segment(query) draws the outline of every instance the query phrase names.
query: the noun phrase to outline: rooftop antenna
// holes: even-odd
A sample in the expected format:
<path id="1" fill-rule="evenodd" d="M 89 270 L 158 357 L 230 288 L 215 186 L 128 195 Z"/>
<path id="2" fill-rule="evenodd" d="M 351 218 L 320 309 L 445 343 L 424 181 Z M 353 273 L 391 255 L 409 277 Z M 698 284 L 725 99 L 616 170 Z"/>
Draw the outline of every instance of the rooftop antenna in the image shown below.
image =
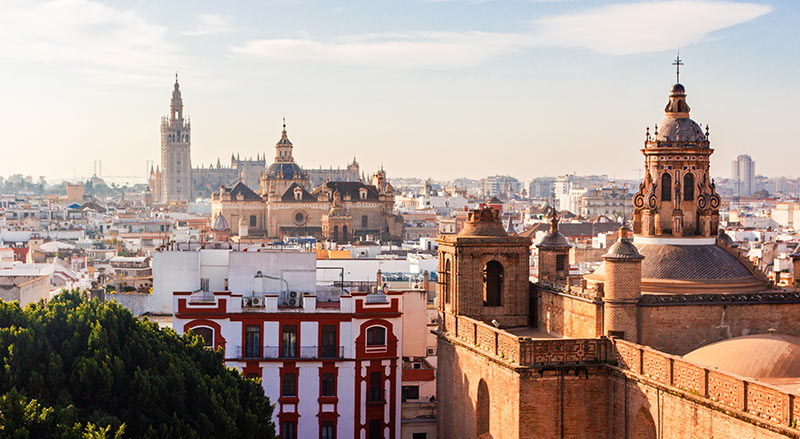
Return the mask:
<path id="1" fill-rule="evenodd" d="M 680 83 L 679 77 L 680 75 L 680 66 L 684 65 L 679 56 L 679 49 L 677 52 L 676 60 L 671 64 L 675 66 L 676 66 L 676 77 L 677 83 Z"/>

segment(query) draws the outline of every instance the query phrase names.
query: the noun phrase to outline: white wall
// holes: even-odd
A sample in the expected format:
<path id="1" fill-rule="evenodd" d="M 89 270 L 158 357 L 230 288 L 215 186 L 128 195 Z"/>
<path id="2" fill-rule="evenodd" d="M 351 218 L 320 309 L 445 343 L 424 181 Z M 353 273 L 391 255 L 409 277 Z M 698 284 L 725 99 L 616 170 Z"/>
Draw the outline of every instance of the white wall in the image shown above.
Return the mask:
<path id="1" fill-rule="evenodd" d="M 153 277 L 153 294 L 147 306 L 149 312 L 160 314 L 173 314 L 173 291 L 198 291 L 200 286 L 199 253 L 184 251 L 160 251 L 154 253 L 152 265 Z"/>
<path id="2" fill-rule="evenodd" d="M 248 296 L 254 291 L 254 278 L 259 271 L 265 276 L 275 277 L 286 281 L 264 278 L 264 284 L 265 292 L 276 294 L 286 290 L 286 282 L 290 291 L 307 292 L 316 292 L 316 254 L 303 252 L 231 252 L 229 258 L 229 288 L 231 292 Z"/>

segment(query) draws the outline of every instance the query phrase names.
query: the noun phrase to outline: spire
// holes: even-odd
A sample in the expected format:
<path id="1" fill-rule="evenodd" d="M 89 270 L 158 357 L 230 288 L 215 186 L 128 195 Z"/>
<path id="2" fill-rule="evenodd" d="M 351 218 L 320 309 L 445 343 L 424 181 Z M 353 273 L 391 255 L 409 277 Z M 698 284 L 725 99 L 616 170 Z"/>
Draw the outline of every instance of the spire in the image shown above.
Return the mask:
<path id="1" fill-rule="evenodd" d="M 170 104 L 170 119 L 174 121 L 183 119 L 183 106 L 181 93 L 178 80 L 178 75 L 176 71 L 174 87 Z"/>

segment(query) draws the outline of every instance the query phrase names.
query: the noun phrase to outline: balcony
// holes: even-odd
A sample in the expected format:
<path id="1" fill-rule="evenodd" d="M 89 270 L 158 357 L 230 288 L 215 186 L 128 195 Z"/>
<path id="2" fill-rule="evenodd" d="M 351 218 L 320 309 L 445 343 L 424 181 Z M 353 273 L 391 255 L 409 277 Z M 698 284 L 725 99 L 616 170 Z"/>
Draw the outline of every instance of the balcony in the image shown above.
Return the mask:
<path id="1" fill-rule="evenodd" d="M 316 359 L 321 360 L 340 359 L 344 359 L 344 346 L 339 346 L 329 347 L 307 346 L 301 347 L 294 352 L 281 352 L 279 346 L 263 346 L 260 352 L 255 348 L 247 348 L 244 346 L 236 346 L 236 359 L 258 360 L 267 359 L 271 360 L 276 359 Z"/>

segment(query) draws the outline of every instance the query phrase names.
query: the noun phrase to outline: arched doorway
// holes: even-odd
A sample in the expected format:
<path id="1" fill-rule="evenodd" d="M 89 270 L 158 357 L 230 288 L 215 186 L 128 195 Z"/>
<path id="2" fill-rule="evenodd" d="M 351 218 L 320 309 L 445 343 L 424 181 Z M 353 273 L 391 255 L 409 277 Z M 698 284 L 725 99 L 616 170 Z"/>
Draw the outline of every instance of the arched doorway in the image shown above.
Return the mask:
<path id="1" fill-rule="evenodd" d="M 486 438 L 490 437 L 490 398 L 487 384 L 482 378 L 478 385 L 478 389 L 476 405 L 477 435 L 480 438 Z"/>
<path id="2" fill-rule="evenodd" d="M 656 427 L 650 412 L 643 406 L 636 415 L 634 420 L 633 429 L 631 437 L 639 439 L 657 439 Z"/>

